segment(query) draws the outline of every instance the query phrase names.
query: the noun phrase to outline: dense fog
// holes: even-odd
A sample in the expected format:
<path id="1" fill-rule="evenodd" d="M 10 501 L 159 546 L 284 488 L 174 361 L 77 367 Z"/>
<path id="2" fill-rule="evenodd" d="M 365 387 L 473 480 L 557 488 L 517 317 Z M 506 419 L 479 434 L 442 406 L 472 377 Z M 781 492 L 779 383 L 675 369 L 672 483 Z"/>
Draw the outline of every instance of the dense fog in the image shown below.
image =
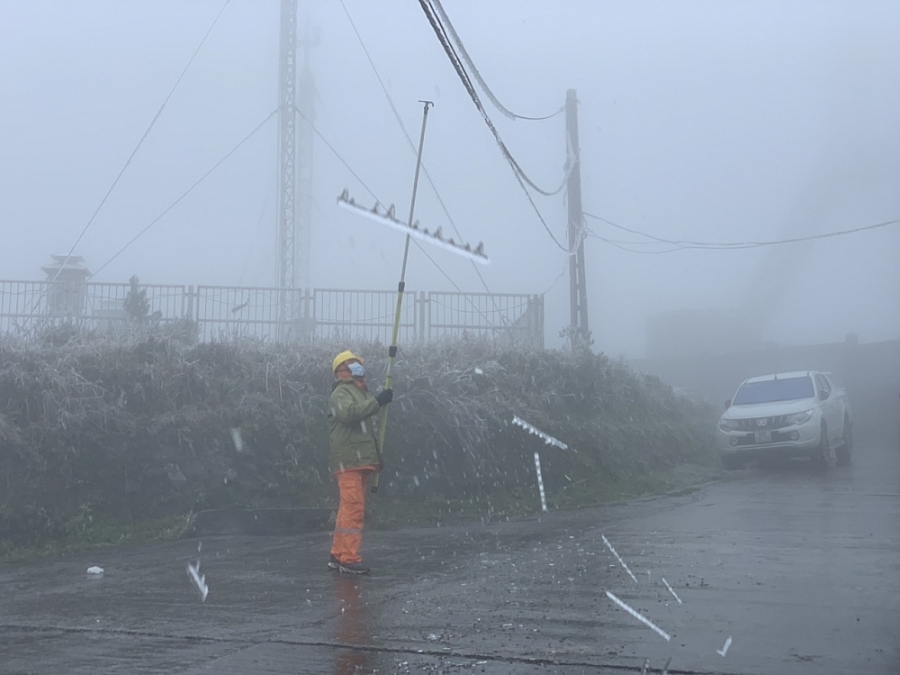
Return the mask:
<path id="1" fill-rule="evenodd" d="M 899 5 L 889 2 L 564 2 L 445 2 L 445 9 L 485 82 L 506 107 L 523 116 L 548 116 L 563 107 L 567 89 L 577 89 L 579 122 L 589 313 L 596 351 L 640 357 L 647 351 L 647 318 L 668 311 L 739 313 L 748 332 L 763 342 L 796 344 L 840 341 L 853 332 L 865 343 L 900 336 L 900 223 L 835 237 L 731 250 L 718 244 L 792 239 L 873 226 L 900 217 L 900 78 Z M 95 281 L 124 282 L 133 274 L 146 283 L 277 285 L 277 117 L 270 118 L 217 169 L 127 248 L 130 242 L 271 114 L 278 104 L 279 2 L 253 0 L 133 3 L 5 0 L 0 7 L 0 233 L 0 279 L 38 279 L 53 253 L 81 254 Z M 425 138 L 424 166 L 416 213 L 422 224 L 484 247 L 493 262 L 478 276 L 470 263 L 439 250 L 411 249 L 407 288 L 545 294 L 547 344 L 562 345 L 557 332 L 569 323 L 567 255 L 544 229 L 416 1 L 319 0 L 300 3 L 298 71 L 308 62 L 315 84 L 309 282 L 315 288 L 395 289 L 400 270 L 404 236 L 337 208 L 335 199 L 346 187 L 360 203 L 393 203 L 406 218 L 416 155 L 390 107 L 394 105 L 410 138 L 418 140 L 423 98 L 434 101 Z M 495 109 L 479 89 L 486 110 L 516 160 L 539 186 L 555 190 L 566 174 L 565 115 L 541 121 L 511 120 Z M 550 197 L 531 195 L 556 240 L 566 243 L 566 192 Z M 106 201 L 105 196 L 166 99 L 158 119 Z"/>

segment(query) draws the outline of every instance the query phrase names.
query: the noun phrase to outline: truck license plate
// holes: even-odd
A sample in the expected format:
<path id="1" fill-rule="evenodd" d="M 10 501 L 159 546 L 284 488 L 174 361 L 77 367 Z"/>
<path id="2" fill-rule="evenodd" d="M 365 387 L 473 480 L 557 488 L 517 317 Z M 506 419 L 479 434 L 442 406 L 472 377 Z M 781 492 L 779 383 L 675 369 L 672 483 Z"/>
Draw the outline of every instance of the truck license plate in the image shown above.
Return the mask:
<path id="1" fill-rule="evenodd" d="M 763 431 L 755 431 L 755 443 L 770 443 L 772 440 L 772 436 L 771 431 L 767 430 Z"/>

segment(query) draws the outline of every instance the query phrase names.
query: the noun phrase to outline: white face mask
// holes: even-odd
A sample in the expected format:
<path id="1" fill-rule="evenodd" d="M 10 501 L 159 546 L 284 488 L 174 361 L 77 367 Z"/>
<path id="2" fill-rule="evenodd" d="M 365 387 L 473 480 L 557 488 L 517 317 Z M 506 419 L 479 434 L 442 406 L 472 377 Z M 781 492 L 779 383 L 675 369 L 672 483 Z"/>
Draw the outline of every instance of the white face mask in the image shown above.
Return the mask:
<path id="1" fill-rule="evenodd" d="M 353 362 L 348 364 L 348 368 L 352 375 L 357 378 L 362 378 L 365 374 L 365 370 L 363 365 L 357 362 Z"/>

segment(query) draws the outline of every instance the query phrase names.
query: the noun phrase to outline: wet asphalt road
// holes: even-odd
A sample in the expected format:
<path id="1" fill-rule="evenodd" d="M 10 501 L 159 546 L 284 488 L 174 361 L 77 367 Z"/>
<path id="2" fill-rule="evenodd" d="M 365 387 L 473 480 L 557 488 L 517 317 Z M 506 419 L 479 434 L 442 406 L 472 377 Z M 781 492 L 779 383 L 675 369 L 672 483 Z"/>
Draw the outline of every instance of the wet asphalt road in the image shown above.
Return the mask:
<path id="1" fill-rule="evenodd" d="M 364 550 L 374 571 L 369 578 L 342 577 L 325 569 L 329 537 L 324 531 L 295 537 L 226 537 L 109 549 L 76 558 L 0 564 L 0 673 L 241 673 L 398 673 L 639 673 L 648 658 L 651 672 L 659 672 L 671 657 L 670 673 L 900 674 L 900 437 L 890 425 L 867 429 L 858 425 L 854 466 L 822 473 L 806 465 L 746 469 L 724 482 L 687 494 L 575 512 L 557 512 L 506 523 L 367 533 Z M 199 558 L 211 592 L 202 604 L 186 573 L 186 563 Z M 670 642 L 614 604 L 608 590 L 671 636 Z M 604 534 L 636 577 L 633 581 L 602 541 Z M 107 570 L 101 578 L 90 578 L 84 571 L 96 563 Z"/>

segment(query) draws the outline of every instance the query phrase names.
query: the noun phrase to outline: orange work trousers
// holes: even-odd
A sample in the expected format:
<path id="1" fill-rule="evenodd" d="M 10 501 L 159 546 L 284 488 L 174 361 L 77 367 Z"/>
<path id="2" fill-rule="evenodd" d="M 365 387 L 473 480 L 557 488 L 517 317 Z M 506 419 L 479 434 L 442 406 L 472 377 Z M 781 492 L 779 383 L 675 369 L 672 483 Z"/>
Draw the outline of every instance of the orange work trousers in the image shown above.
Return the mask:
<path id="1" fill-rule="evenodd" d="M 362 559 L 359 554 L 364 523 L 365 499 L 365 485 L 367 476 L 378 469 L 373 466 L 365 466 L 346 470 L 335 473 L 340 497 L 333 538 L 331 553 L 337 560 L 344 564 L 360 563 Z"/>

